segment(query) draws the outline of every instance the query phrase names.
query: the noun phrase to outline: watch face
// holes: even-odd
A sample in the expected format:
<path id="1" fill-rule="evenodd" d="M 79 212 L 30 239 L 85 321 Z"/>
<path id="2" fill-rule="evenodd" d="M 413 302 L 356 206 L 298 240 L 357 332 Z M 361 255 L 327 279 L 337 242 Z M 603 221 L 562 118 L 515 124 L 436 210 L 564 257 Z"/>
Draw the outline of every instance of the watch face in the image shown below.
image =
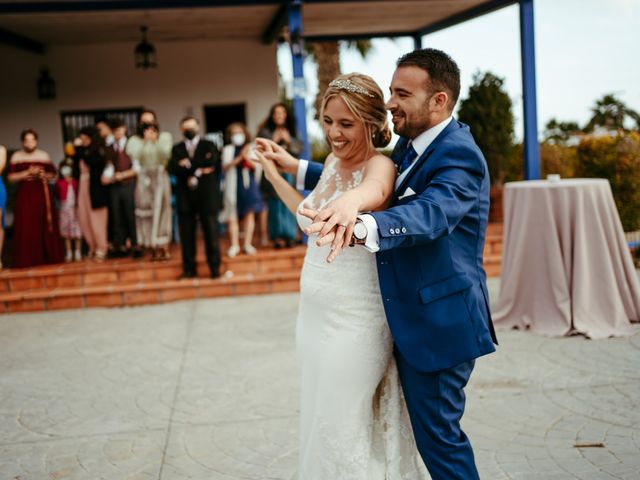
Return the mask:
<path id="1" fill-rule="evenodd" d="M 357 222 L 354 227 L 354 231 L 353 233 L 355 237 L 359 240 L 364 240 L 366 237 L 368 232 L 366 226 L 361 222 Z"/>

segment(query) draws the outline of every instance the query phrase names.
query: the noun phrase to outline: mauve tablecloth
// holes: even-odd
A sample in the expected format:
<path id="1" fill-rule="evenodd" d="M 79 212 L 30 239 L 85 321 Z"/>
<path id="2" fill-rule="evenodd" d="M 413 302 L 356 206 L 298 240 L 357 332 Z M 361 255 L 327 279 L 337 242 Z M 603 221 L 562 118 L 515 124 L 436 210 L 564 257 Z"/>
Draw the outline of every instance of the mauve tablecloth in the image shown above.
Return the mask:
<path id="1" fill-rule="evenodd" d="M 592 338 L 628 335 L 638 330 L 630 321 L 640 321 L 640 286 L 615 205 L 609 183 L 606 179 L 570 179 L 553 182 L 542 180 L 506 183 L 504 189 L 504 239 L 500 297 L 493 318 L 496 328 L 528 328 L 543 335 L 558 336 L 580 333 Z"/>

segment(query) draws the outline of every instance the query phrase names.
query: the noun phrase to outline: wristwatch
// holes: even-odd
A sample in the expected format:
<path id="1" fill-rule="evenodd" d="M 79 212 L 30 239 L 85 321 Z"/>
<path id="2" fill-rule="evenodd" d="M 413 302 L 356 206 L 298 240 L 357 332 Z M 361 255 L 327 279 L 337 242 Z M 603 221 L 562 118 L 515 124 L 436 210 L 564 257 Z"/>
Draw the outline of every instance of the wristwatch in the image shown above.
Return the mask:
<path id="1" fill-rule="evenodd" d="M 368 233 L 367 227 L 361 219 L 357 219 L 354 228 L 351 241 L 352 244 L 364 245 L 365 244 Z"/>

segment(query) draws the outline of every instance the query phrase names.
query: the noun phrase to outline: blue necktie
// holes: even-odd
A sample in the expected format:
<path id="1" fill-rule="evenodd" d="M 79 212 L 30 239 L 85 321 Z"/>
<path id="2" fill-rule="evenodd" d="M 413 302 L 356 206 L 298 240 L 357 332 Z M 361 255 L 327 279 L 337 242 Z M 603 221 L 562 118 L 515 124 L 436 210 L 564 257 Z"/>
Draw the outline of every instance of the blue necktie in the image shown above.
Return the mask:
<path id="1" fill-rule="evenodd" d="M 399 164 L 399 174 L 401 174 L 410 166 L 417 156 L 417 152 L 415 150 L 412 145 L 408 145 L 402 156 L 401 160 Z"/>

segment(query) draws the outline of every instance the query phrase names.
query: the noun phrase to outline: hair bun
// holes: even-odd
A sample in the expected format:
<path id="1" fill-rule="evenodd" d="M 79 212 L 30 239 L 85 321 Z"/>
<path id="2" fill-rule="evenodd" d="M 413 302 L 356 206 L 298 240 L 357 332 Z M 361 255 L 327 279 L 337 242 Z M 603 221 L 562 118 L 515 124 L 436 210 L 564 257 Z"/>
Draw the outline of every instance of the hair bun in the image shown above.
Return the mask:
<path id="1" fill-rule="evenodd" d="M 374 147 L 378 148 L 382 148 L 387 146 L 391 140 L 391 131 L 386 121 L 381 130 L 376 132 L 373 137 L 373 143 Z"/>

